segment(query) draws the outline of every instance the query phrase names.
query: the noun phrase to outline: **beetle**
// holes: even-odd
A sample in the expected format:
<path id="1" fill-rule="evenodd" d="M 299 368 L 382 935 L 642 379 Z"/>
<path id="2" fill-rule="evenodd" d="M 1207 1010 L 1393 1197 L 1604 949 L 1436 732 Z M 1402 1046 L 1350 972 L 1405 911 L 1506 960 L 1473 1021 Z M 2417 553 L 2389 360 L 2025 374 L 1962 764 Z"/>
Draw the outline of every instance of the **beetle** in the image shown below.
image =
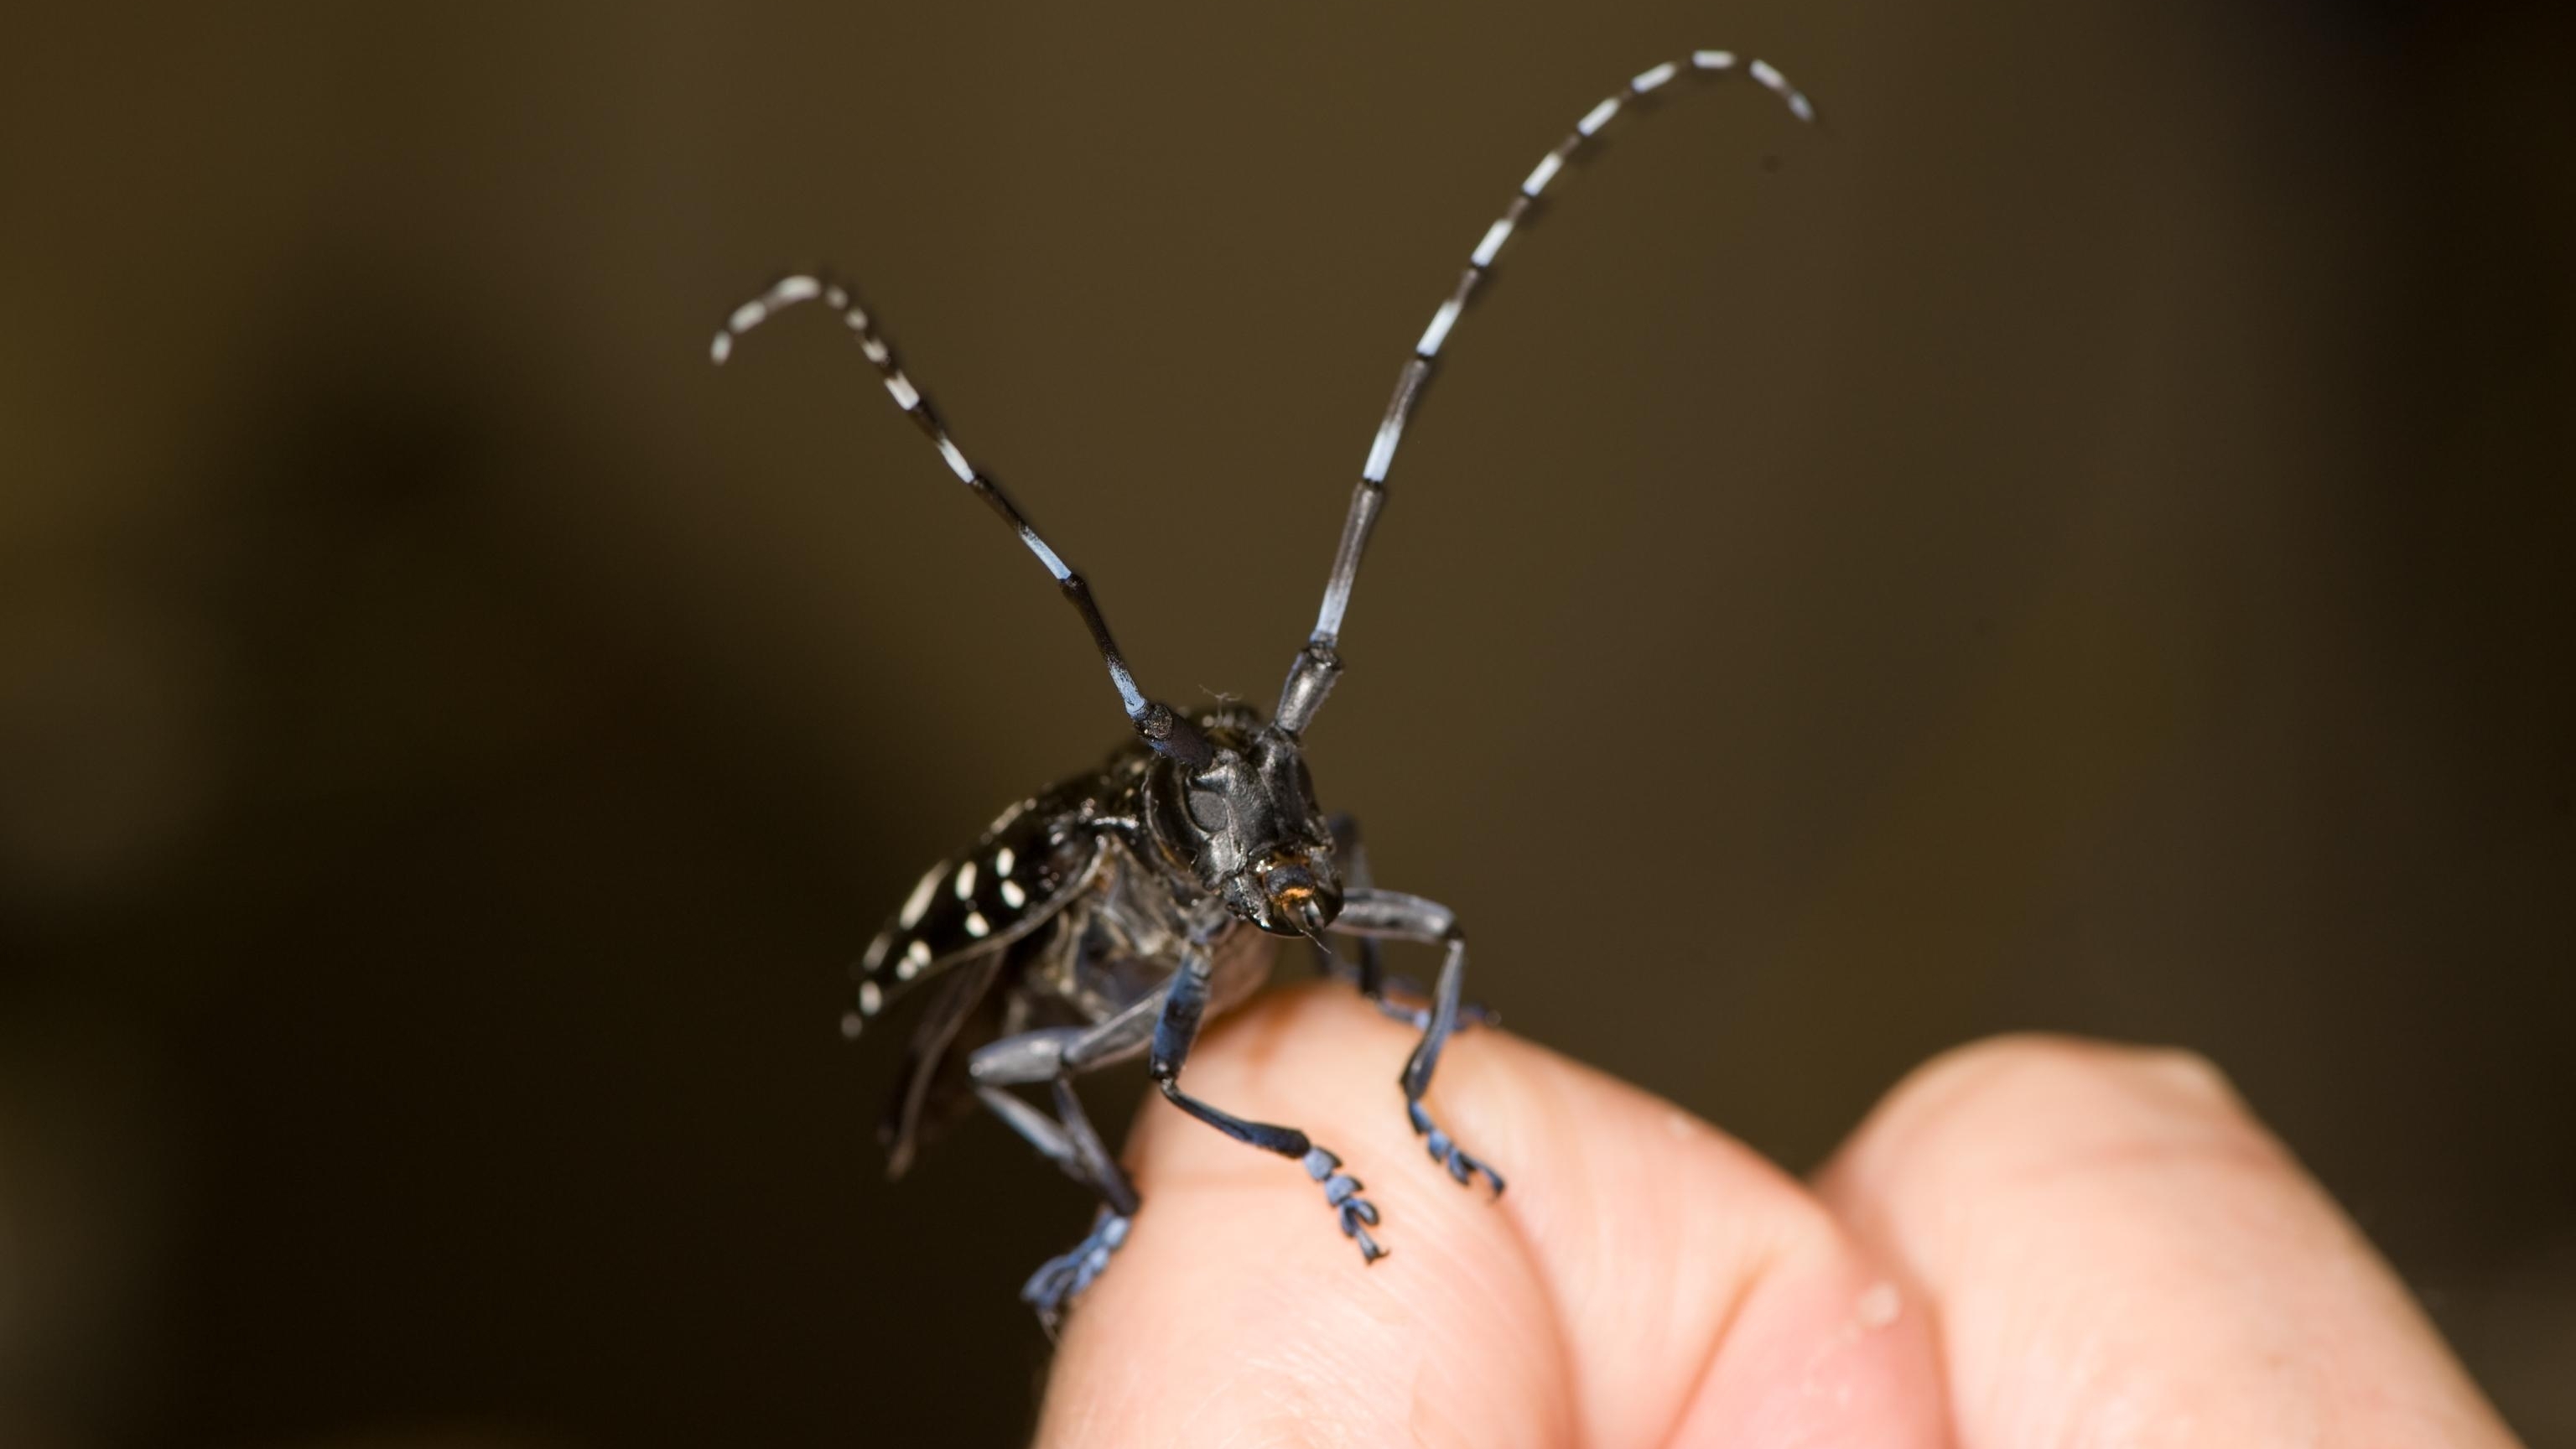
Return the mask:
<path id="1" fill-rule="evenodd" d="M 924 1130 L 956 1108 L 978 1101 L 1102 1202 L 1090 1233 L 1037 1270 L 1021 1291 L 1050 1332 L 1125 1240 L 1140 1203 L 1133 1183 L 1082 1110 L 1076 1077 L 1142 1056 L 1155 1087 L 1179 1109 L 1237 1141 L 1298 1163 L 1366 1264 L 1386 1256 L 1374 1233 L 1381 1215 L 1336 1154 L 1293 1126 L 1249 1120 L 1192 1094 L 1182 1082 L 1191 1047 L 1205 1022 L 1247 1000 L 1267 979 L 1283 940 L 1303 938 L 1365 997 L 1421 1034 L 1397 1079 L 1407 1119 L 1434 1161 L 1461 1185 L 1482 1181 L 1499 1197 L 1506 1179 L 1439 1125 L 1423 1101 L 1446 1042 L 1479 1012 L 1461 1005 L 1466 939 L 1453 912 L 1436 901 L 1374 886 L 1350 820 L 1323 813 L 1302 754 L 1303 737 L 1343 671 L 1338 639 L 1360 562 L 1385 501 L 1388 467 L 1444 344 L 1501 251 L 1568 163 L 1613 119 L 1677 80 L 1747 79 L 1776 95 L 1799 122 L 1814 122 L 1812 103 L 1768 62 L 1707 50 L 1642 71 L 1592 108 L 1523 181 L 1406 359 L 1356 484 L 1318 615 L 1269 716 L 1239 702 L 1188 715 L 1141 692 L 1087 583 L 1047 543 L 1000 485 L 968 459 L 852 289 L 826 272 L 789 275 L 734 311 L 712 341 L 712 360 L 722 365 L 744 335 L 786 309 L 817 302 L 839 316 L 900 410 L 922 429 L 957 480 L 990 507 L 1046 569 L 1089 631 L 1136 737 L 1101 764 L 1009 807 L 970 848 L 925 872 L 857 964 L 855 1004 L 842 1025 L 854 1037 L 906 992 L 928 993 L 882 1132 L 894 1176 L 908 1168 Z M 1428 992 L 1386 975 L 1376 947 L 1386 939 L 1441 947 L 1440 971 Z M 1329 934 L 1359 943 L 1348 962 L 1325 946 Z M 1047 1108 L 1020 1093 L 1042 1088 Z"/>

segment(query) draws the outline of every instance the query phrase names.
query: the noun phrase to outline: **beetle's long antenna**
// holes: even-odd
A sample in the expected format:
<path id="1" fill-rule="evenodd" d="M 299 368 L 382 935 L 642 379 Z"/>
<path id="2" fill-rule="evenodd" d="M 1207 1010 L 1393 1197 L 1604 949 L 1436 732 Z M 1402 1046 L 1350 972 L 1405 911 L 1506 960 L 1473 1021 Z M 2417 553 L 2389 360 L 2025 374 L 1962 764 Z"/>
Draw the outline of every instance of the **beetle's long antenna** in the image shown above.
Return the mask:
<path id="1" fill-rule="evenodd" d="M 1403 368 L 1363 466 L 1339 543 L 1314 630 L 1284 686 L 1277 714 L 1278 724 L 1292 735 L 1300 733 L 1324 700 L 1340 667 L 1337 654 L 1338 637 L 1362 556 L 1386 496 L 1385 479 L 1405 428 L 1444 345 L 1503 246 L 1531 218 L 1531 209 L 1566 165 L 1579 159 L 1583 146 L 1636 100 L 1685 75 L 1704 79 L 1747 78 L 1775 94 L 1798 121 L 1812 123 L 1816 113 L 1810 101 L 1771 64 L 1725 51 L 1701 50 L 1684 61 L 1665 62 L 1632 77 L 1620 91 L 1596 104 L 1523 181 L 1506 210 L 1485 232 L 1454 289 L 1436 311 Z"/>
<path id="2" fill-rule="evenodd" d="M 1176 711 L 1142 695 L 1085 580 L 1062 560 L 994 480 L 970 463 L 952 439 L 930 400 L 912 380 L 849 288 L 826 274 L 790 275 L 733 311 L 711 343 L 711 358 L 718 366 L 728 361 L 737 340 L 778 313 L 803 302 L 818 300 L 838 313 L 868 359 L 876 366 L 894 403 L 924 431 L 957 479 L 993 509 L 1051 574 L 1090 632 L 1132 724 L 1154 749 L 1196 768 L 1211 758 L 1208 745 L 1194 725 Z"/>

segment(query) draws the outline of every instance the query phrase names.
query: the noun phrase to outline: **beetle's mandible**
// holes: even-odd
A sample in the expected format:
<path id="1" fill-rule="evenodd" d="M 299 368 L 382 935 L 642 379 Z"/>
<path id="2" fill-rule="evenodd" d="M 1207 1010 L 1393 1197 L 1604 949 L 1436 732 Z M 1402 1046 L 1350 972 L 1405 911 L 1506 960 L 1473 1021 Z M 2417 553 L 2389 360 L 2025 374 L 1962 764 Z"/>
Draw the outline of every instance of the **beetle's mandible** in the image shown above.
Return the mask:
<path id="1" fill-rule="evenodd" d="M 1137 737 L 1102 765 L 1010 807 L 970 849 L 925 873 L 863 956 L 845 1031 L 854 1036 L 908 990 L 927 994 L 883 1129 L 892 1173 L 904 1171 L 924 1130 L 956 1108 L 978 1100 L 1103 1202 L 1091 1233 L 1031 1276 L 1022 1293 L 1050 1330 L 1123 1242 L 1139 1204 L 1135 1188 L 1080 1106 L 1075 1077 L 1141 1056 L 1165 1098 L 1230 1138 L 1297 1163 L 1367 1263 L 1380 1259 L 1379 1213 L 1337 1155 L 1293 1126 L 1250 1121 L 1185 1090 L 1183 1068 L 1203 1022 L 1245 1000 L 1265 981 L 1283 938 L 1306 937 L 1325 966 L 1421 1035 L 1398 1078 L 1405 1114 L 1434 1161 L 1458 1182 L 1504 1190 L 1504 1177 L 1440 1127 L 1422 1101 L 1446 1041 L 1478 1012 L 1460 1004 L 1466 946 L 1454 914 L 1432 900 L 1374 887 L 1352 823 L 1321 810 L 1300 747 L 1340 673 L 1339 636 L 1360 562 L 1385 499 L 1387 469 L 1443 346 L 1497 257 L 1553 181 L 1615 117 L 1679 80 L 1751 79 L 1807 123 L 1814 108 L 1772 65 L 1725 51 L 1699 51 L 1643 71 L 1591 109 L 1523 181 L 1407 358 L 1360 473 L 1313 632 L 1295 657 L 1272 716 L 1238 704 L 1190 716 L 1141 692 L 1087 584 L 1045 541 L 996 482 L 970 462 L 850 288 L 825 274 L 790 275 L 733 312 L 711 346 L 721 364 L 744 334 L 790 306 L 817 301 L 840 317 L 899 408 L 923 430 L 955 477 L 994 510 L 1053 577 L 1088 629 Z M 1379 940 L 1421 941 L 1445 952 L 1428 992 L 1383 972 Z M 1328 934 L 1358 943 L 1348 962 L 1325 947 Z M 1044 1088 L 1044 1106 L 1021 1093 Z"/>

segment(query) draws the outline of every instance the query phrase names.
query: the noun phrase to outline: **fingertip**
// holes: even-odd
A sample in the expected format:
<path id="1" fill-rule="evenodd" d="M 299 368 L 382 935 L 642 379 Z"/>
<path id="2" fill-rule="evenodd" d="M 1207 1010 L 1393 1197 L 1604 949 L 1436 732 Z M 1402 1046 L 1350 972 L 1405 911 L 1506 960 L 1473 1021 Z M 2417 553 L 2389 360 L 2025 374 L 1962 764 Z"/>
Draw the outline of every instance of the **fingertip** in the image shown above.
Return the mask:
<path id="1" fill-rule="evenodd" d="M 2001 1449 L 2109 1434 L 2142 1415 L 2195 1424 L 2210 1442 L 2272 1442 L 2290 1425 L 2317 1442 L 2509 1443 L 2508 1437 L 2379 1257 L 2209 1061 L 2186 1052 L 2027 1035 L 1976 1043 L 1931 1061 L 1890 1092 L 1818 1178 L 1821 1192 L 1866 1243 L 1929 1293 L 1942 1320 L 1947 1381 L 1966 1438 Z"/>

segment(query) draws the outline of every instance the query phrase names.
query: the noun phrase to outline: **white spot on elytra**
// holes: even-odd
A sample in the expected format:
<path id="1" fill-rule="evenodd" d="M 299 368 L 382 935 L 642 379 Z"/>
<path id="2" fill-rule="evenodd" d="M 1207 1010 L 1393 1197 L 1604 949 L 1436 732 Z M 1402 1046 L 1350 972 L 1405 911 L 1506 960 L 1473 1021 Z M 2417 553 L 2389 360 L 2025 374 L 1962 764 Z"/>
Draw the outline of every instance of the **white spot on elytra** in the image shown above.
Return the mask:
<path id="1" fill-rule="evenodd" d="M 1016 855 L 1012 847 L 1005 845 L 997 852 L 993 861 L 994 870 L 998 875 L 1007 876 L 1014 872 L 1016 864 Z"/>
<path id="2" fill-rule="evenodd" d="M 941 877 L 940 871 L 934 869 L 922 877 L 904 904 L 898 918 L 899 925 L 907 929 L 917 924 L 926 910 Z"/>
<path id="3" fill-rule="evenodd" d="M 1885 1328 L 1896 1321 L 1901 1311 L 1901 1295 L 1895 1283 L 1882 1280 L 1866 1289 L 1860 1296 L 1855 1308 L 1855 1319 L 1862 1328 L 1870 1330 Z"/>
<path id="4" fill-rule="evenodd" d="M 978 869 L 976 863 L 971 859 L 960 865 L 955 876 L 953 891 L 956 898 L 962 901 L 971 899 L 977 879 Z"/>
<path id="5" fill-rule="evenodd" d="M 883 1003 L 882 990 L 875 981 L 862 981 L 858 989 L 858 1003 L 860 1012 L 863 1017 L 872 1017 L 881 1007 Z"/>
<path id="6" fill-rule="evenodd" d="M 1004 903 L 1014 911 L 1026 905 L 1026 894 L 1016 881 L 1006 879 L 1001 882 L 999 893 Z"/>
<path id="7" fill-rule="evenodd" d="M 859 1037 L 864 1027 L 864 1020 L 856 1011 L 843 1013 L 839 1023 L 841 1032 L 845 1039 L 855 1039 Z"/>
<path id="8" fill-rule="evenodd" d="M 990 925 L 980 912 L 970 912 L 964 919 L 963 925 L 969 936 L 980 939 L 990 934 Z"/>
<path id="9" fill-rule="evenodd" d="M 926 942 L 916 939 L 911 943 L 902 959 L 897 965 L 897 974 L 900 979 L 910 980 L 931 963 L 932 953 Z"/>

